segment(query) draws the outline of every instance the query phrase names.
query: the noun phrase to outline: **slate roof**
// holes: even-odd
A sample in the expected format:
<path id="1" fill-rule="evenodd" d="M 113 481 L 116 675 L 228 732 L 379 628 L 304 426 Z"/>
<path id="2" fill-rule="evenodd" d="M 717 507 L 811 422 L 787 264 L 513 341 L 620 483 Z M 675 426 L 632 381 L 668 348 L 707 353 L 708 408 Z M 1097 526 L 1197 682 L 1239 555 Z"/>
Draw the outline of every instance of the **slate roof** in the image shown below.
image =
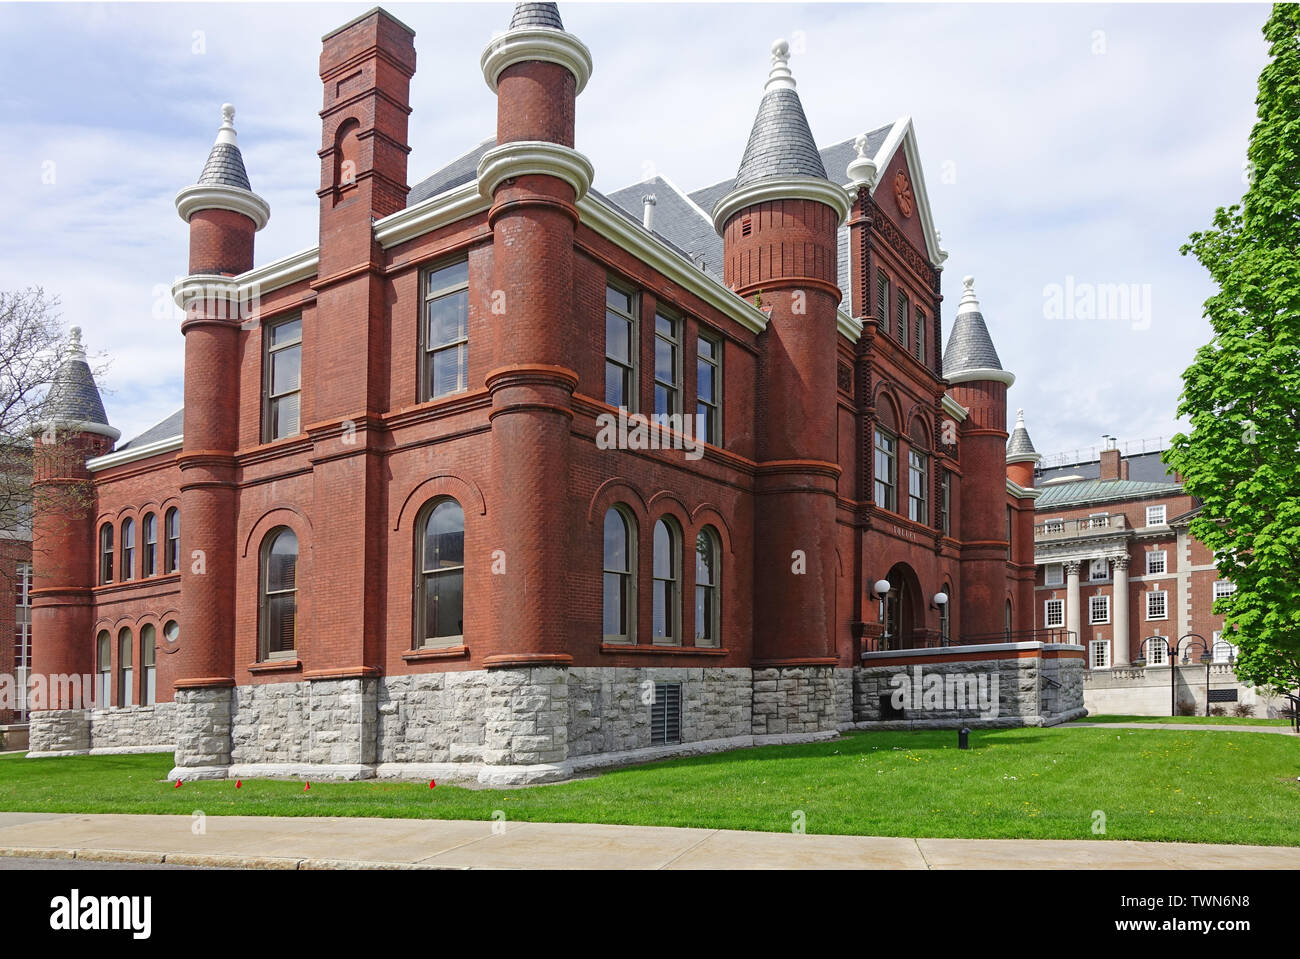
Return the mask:
<path id="1" fill-rule="evenodd" d="M 1042 491 L 1035 504 L 1037 510 L 1122 500 L 1174 495 L 1182 492 L 1182 486 L 1176 483 L 1123 480 L 1104 481 L 1090 479 L 1044 486 L 1040 481 L 1036 487 Z"/>
<path id="2" fill-rule="evenodd" d="M 421 201 L 476 180 L 478 163 L 485 152 L 496 145 L 495 137 L 490 137 L 466 153 L 451 161 L 428 177 L 413 186 L 408 194 L 407 206 L 412 206 Z"/>
<path id="3" fill-rule="evenodd" d="M 982 315 L 979 311 L 960 312 L 954 321 L 944 353 L 942 366 L 944 375 L 948 376 L 972 370 L 994 369 L 999 370 L 1003 369 Z"/>
<path id="4" fill-rule="evenodd" d="M 771 179 L 793 177 L 827 178 L 826 170 L 811 132 L 798 95 L 794 89 L 772 89 L 763 95 L 735 180 L 735 187 L 740 188 Z"/>
<path id="5" fill-rule="evenodd" d="M 126 442 L 116 446 L 115 452 L 142 447 L 149 444 L 182 436 L 183 418 L 183 408 Z"/>
<path id="6" fill-rule="evenodd" d="M 1037 453 L 1023 423 L 1019 423 L 1014 429 L 1007 446 L 1006 454 L 1008 458 L 1022 456 L 1036 455 Z"/>
<path id="7" fill-rule="evenodd" d="M 84 355 L 67 358 L 56 371 L 47 395 L 44 417 L 52 421 L 64 421 L 95 424 L 105 426 L 109 425 L 100 394 Z"/>
<path id="8" fill-rule="evenodd" d="M 1128 466 L 1130 480 L 1153 482 L 1173 482 L 1173 470 L 1161 460 L 1161 450 L 1125 456 L 1123 460 Z M 1073 475 L 1096 480 L 1100 477 L 1100 460 L 1089 461 L 1063 465 L 1039 470 L 1037 483 L 1057 477 Z"/>
<path id="9" fill-rule="evenodd" d="M 556 3 L 530 2 L 517 3 L 510 23 L 510 28 L 533 28 L 538 27 L 549 28 L 563 31 L 564 27 Z"/>
<path id="10" fill-rule="evenodd" d="M 197 183 L 201 185 L 221 185 L 235 187 L 251 191 L 251 187 L 238 145 L 223 143 L 214 144 Z"/>

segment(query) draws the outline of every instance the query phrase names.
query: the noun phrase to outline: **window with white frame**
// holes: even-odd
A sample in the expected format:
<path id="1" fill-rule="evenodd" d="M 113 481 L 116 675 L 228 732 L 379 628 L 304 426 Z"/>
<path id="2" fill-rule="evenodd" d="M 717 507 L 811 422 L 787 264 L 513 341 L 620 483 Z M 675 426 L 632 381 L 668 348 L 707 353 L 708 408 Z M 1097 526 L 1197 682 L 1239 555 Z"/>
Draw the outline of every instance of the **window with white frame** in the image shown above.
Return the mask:
<path id="1" fill-rule="evenodd" d="M 1233 595 L 1237 589 L 1236 585 L 1230 581 L 1222 580 L 1218 580 L 1213 583 L 1213 587 L 1212 600 L 1218 600 Z"/>
<path id="2" fill-rule="evenodd" d="M 605 400 L 611 406 L 624 407 L 632 411 L 637 411 L 637 360 L 638 344 L 636 302 L 632 293 L 608 283 L 606 293 L 606 379 Z"/>
<path id="3" fill-rule="evenodd" d="M 300 404 L 302 361 L 302 339 L 303 325 L 300 315 L 268 325 L 264 333 L 263 440 L 269 442 L 298 434 L 300 430 Z"/>
<path id="4" fill-rule="evenodd" d="M 1064 580 L 1064 568 L 1062 563 L 1051 563 L 1045 565 L 1044 581 L 1047 586 L 1059 586 L 1063 584 Z"/>
<path id="5" fill-rule="evenodd" d="M 1090 515 L 1088 519 L 1088 528 L 1103 528 L 1109 526 L 1109 513 L 1096 513 Z"/>
<path id="6" fill-rule="evenodd" d="M 1106 595 L 1095 595 L 1089 598 L 1089 624 L 1105 624 L 1110 622 L 1110 597 Z"/>
<path id="7" fill-rule="evenodd" d="M 1151 591 L 1146 593 L 1146 620 L 1167 620 L 1167 592 L 1163 590 Z"/>
<path id="8" fill-rule="evenodd" d="M 1155 506 L 1148 506 L 1146 509 L 1146 526 L 1164 525 L 1166 522 L 1166 507 L 1164 504 Z"/>
<path id="9" fill-rule="evenodd" d="M 1044 528 L 1044 532 L 1049 534 L 1054 533 L 1060 533 L 1064 531 L 1064 518 L 1047 519 L 1043 524 Z"/>
<path id="10" fill-rule="evenodd" d="M 1223 630 L 1215 630 L 1213 634 L 1212 647 L 1212 662 L 1231 662 L 1238 653 L 1238 647 L 1222 638 Z"/>
<path id="11" fill-rule="evenodd" d="M 1163 665 L 1166 660 L 1166 656 L 1168 649 L 1168 641 L 1159 636 L 1149 639 L 1146 644 L 1147 658 L 1148 665 Z"/>
<path id="12" fill-rule="evenodd" d="M 421 328 L 422 354 L 420 397 L 422 401 L 464 391 L 468 388 L 467 369 L 469 283 L 468 260 L 463 259 L 427 272 L 425 276 L 425 318 Z"/>
<path id="13" fill-rule="evenodd" d="M 1053 599 L 1045 601 L 1044 624 L 1046 628 L 1056 628 L 1063 627 L 1065 619 L 1064 612 L 1064 601 L 1060 599 Z"/>
<path id="14" fill-rule="evenodd" d="M 1166 574 L 1167 570 L 1167 553 L 1163 550 L 1158 551 L 1151 551 L 1146 553 L 1146 575 L 1152 575 Z"/>
<path id="15" fill-rule="evenodd" d="M 1100 559 L 1093 559 L 1090 564 L 1089 579 L 1092 582 L 1103 582 L 1109 580 L 1110 576 L 1109 563 L 1107 559 L 1102 558 Z"/>
<path id="16" fill-rule="evenodd" d="M 1091 650 L 1090 661 L 1092 668 L 1110 668 L 1110 643 L 1106 640 L 1095 640 L 1090 643 Z"/>

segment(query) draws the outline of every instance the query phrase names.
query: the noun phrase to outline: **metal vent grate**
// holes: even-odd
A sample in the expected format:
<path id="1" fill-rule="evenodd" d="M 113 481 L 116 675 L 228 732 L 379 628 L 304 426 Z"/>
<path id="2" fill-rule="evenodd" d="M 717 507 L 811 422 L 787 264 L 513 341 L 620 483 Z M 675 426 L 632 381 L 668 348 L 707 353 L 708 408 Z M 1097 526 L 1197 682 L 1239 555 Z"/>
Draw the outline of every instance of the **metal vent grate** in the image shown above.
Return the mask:
<path id="1" fill-rule="evenodd" d="M 654 699 L 651 705 L 651 745 L 681 743 L 681 683 L 656 683 Z"/>

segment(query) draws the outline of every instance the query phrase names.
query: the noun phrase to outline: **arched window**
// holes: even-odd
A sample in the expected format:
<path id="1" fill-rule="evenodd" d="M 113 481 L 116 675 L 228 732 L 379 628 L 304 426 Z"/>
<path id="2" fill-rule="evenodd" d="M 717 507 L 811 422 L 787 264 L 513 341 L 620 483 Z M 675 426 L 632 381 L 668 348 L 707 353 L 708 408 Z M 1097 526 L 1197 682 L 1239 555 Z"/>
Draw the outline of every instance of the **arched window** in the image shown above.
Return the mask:
<path id="1" fill-rule="evenodd" d="M 680 617 L 680 535 L 674 522 L 667 518 L 659 520 L 655 525 L 653 537 L 653 592 L 652 615 L 652 642 L 668 645 L 681 645 Z"/>
<path id="2" fill-rule="evenodd" d="M 929 525 L 929 457 L 927 452 L 929 445 L 926 426 L 923 420 L 919 419 L 913 421 L 909 436 L 910 442 L 908 453 L 908 515 L 911 520 L 923 525 Z"/>
<path id="3" fill-rule="evenodd" d="M 111 583 L 113 579 L 113 528 L 111 523 L 106 523 L 101 526 L 99 535 L 100 557 L 99 582 L 103 584 Z"/>
<path id="4" fill-rule="evenodd" d="M 636 553 L 635 522 L 621 507 L 613 507 L 605 514 L 603 536 L 603 640 L 609 643 L 635 643 L 635 581 L 632 570 Z"/>
<path id="5" fill-rule="evenodd" d="M 142 563 L 142 577 L 151 577 L 157 573 L 157 518 L 153 512 L 145 514 L 142 525 L 143 540 Z"/>
<path id="6" fill-rule="evenodd" d="M 135 536 L 135 524 L 133 519 L 128 518 L 122 523 L 121 552 L 121 569 L 120 573 L 122 581 L 132 580 L 134 573 Z"/>
<path id="7" fill-rule="evenodd" d="M 702 647 L 718 647 L 720 643 L 720 558 L 719 539 L 713 528 L 706 526 L 698 533 L 696 547 L 695 597 L 695 645 Z"/>
<path id="8" fill-rule="evenodd" d="M 133 637 L 130 629 L 123 626 L 118 635 L 118 705 L 128 707 L 134 705 L 133 686 L 134 675 L 133 662 Z"/>
<path id="9" fill-rule="evenodd" d="M 292 658 L 296 648 L 296 570 L 298 558 L 298 540 L 293 531 L 281 526 L 268 534 L 263 543 L 261 559 L 261 645 L 260 656 L 261 660 Z"/>
<path id="10" fill-rule="evenodd" d="M 457 646 L 463 644 L 464 516 L 462 508 L 454 499 L 442 499 L 427 507 L 416 527 L 417 543 L 416 625 L 415 634 L 417 647 Z"/>
<path id="11" fill-rule="evenodd" d="M 107 630 L 102 630 L 97 634 L 96 649 L 96 680 L 93 707 L 98 708 L 106 708 L 111 705 L 111 687 L 112 683 L 111 662 L 111 636 Z"/>
<path id="12" fill-rule="evenodd" d="M 156 701 L 156 670 L 155 666 L 156 656 L 156 627 L 151 624 L 146 624 L 141 628 L 140 641 L 141 652 L 140 659 L 143 672 L 141 686 L 141 705 L 146 706 L 154 705 Z"/>
<path id="13" fill-rule="evenodd" d="M 875 505 L 882 510 L 894 511 L 897 507 L 897 437 L 892 405 L 884 395 L 877 397 L 876 425 L 873 431 L 873 492 Z"/>
<path id="14" fill-rule="evenodd" d="M 179 563 L 179 520 L 178 509 L 174 507 L 167 510 L 165 517 L 165 532 L 164 573 L 174 573 L 178 571 Z"/>

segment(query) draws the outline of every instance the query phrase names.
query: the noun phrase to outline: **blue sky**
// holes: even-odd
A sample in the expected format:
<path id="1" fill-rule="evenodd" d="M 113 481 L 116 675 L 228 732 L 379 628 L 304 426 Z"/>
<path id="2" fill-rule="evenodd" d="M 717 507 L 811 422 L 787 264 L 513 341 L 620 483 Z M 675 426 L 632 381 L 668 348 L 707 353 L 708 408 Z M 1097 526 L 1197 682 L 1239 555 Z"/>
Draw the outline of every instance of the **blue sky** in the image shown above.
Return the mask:
<path id="1" fill-rule="evenodd" d="M 1171 435 L 1182 371 L 1210 332 L 1200 306 L 1212 288 L 1198 263 L 1177 253 L 1188 234 L 1209 224 L 1215 207 L 1239 200 L 1258 75 L 1267 53 L 1260 31 L 1269 9 L 1264 4 L 1055 5 L 560 3 L 565 24 L 593 50 L 594 75 L 578 104 L 577 147 L 594 160 L 597 189 L 609 193 L 658 171 L 689 191 L 734 175 L 766 77 L 770 42 L 781 35 L 793 40 L 792 66 L 814 135 L 825 145 L 907 115 L 914 120 L 934 214 L 946 250 L 944 324 L 950 327 L 964 274 L 972 274 L 1003 365 L 1018 375 L 1008 405 L 1025 408 L 1031 436 L 1044 454 L 1095 446 L 1103 433 L 1130 440 Z M 271 222 L 256 238 L 259 264 L 316 244 L 320 90 L 317 74 L 321 35 L 369 8 L 372 4 L 38 4 L 0 4 L 0 169 L 9 188 L 0 193 L 0 289 L 38 283 L 61 298 L 63 322 L 82 325 L 88 346 L 109 363 L 101 382 L 110 419 L 129 438 L 182 405 L 183 339 L 164 291 L 186 268 L 186 229 L 172 206 L 175 192 L 196 179 L 219 124 L 220 103 L 231 100 L 252 185 L 272 206 Z M 483 44 L 508 22 L 511 4 L 395 3 L 387 8 L 416 30 L 418 64 L 412 87 L 410 183 L 494 132 L 495 102 L 477 66 Z M 1048 287 L 1086 289 L 1086 285 L 1121 285 L 1150 316 L 1089 318 L 1085 307 L 1057 314 L 1046 306 Z"/>

